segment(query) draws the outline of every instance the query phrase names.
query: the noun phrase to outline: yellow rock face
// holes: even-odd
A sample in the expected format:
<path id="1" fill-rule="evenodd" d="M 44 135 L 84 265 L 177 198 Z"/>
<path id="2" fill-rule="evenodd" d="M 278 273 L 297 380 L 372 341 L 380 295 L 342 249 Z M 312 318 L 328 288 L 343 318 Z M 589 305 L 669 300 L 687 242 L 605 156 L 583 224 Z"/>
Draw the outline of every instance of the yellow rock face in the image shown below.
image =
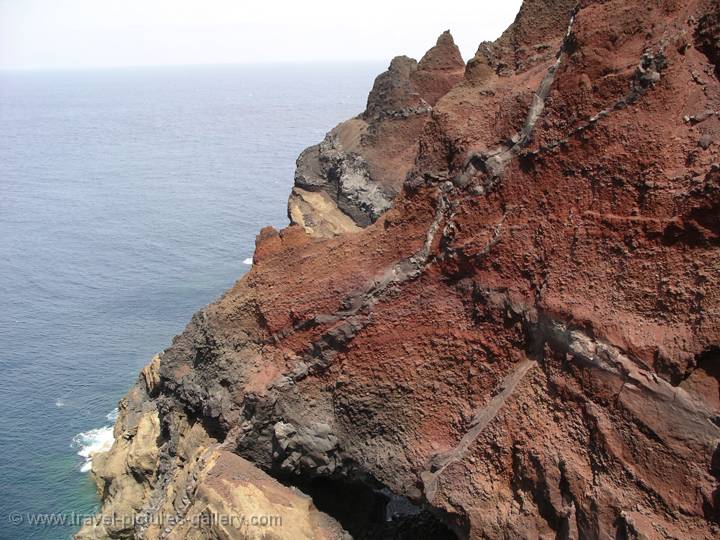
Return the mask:
<path id="1" fill-rule="evenodd" d="M 171 530 L 166 538 L 170 540 L 220 538 L 238 540 L 270 539 L 285 540 L 328 540 L 349 538 L 338 524 L 315 508 L 310 498 L 299 491 L 283 486 L 242 458 L 230 452 L 219 450 L 212 452 L 199 474 L 197 490 L 183 522 Z"/>
<path id="2" fill-rule="evenodd" d="M 356 232 L 361 230 L 350 217 L 341 211 L 333 200 L 325 192 L 313 192 L 294 187 L 288 201 L 288 213 L 292 222 L 301 226 L 311 235 L 317 237 L 330 237 L 345 233 Z"/>
<path id="3" fill-rule="evenodd" d="M 121 402 L 114 432 L 116 439 L 110 451 L 94 455 L 92 473 L 103 502 L 100 513 L 74 536 L 78 540 L 123 539 L 142 538 L 146 540 L 215 539 L 336 540 L 350 537 L 333 519 L 317 510 L 309 497 L 299 491 L 282 485 L 244 459 L 222 448 L 221 443 L 209 436 L 200 422 L 193 422 L 181 415 L 176 418 L 177 438 L 173 455 L 165 451 L 157 410 L 151 398 L 158 380 L 159 358 L 155 357 L 142 371 L 138 382 Z"/>

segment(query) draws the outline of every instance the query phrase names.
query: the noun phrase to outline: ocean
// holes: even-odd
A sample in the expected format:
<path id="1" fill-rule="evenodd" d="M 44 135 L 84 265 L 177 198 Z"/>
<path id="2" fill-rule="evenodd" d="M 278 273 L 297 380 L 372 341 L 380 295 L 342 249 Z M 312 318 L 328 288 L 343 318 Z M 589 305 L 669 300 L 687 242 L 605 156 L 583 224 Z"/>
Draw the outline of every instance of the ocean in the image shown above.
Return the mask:
<path id="1" fill-rule="evenodd" d="M 256 233 L 264 225 L 286 226 L 286 200 L 292 185 L 295 159 L 304 148 L 319 141 L 335 124 L 362 111 L 374 77 L 385 68 L 381 63 L 342 65 L 278 65 L 174 67 L 44 72 L 0 72 L 0 415 L 0 539 L 67 539 L 77 529 L 76 522 L 96 510 L 98 502 L 88 471 L 90 451 L 111 445 L 115 405 L 135 380 L 139 369 L 179 333 L 195 311 L 215 299 L 249 269 Z"/>

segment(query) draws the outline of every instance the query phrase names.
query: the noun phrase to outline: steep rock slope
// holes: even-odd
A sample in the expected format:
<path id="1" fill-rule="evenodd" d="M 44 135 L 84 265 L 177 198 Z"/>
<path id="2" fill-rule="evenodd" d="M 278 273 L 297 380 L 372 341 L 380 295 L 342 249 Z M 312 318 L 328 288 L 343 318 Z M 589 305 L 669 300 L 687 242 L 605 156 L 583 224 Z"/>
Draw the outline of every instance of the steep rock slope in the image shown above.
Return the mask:
<path id="1" fill-rule="evenodd" d="M 183 333 L 151 364 L 121 407 L 115 446 L 95 467 L 106 513 L 127 504 L 148 516 L 201 511 L 202 491 L 183 480 L 198 454 L 234 453 L 289 486 L 297 486 L 356 538 L 717 538 L 720 534 L 720 122 L 718 1 L 526 0 L 515 22 L 496 42 L 482 44 L 457 83 L 435 82 L 415 140 L 412 161 L 399 179 L 392 202 L 364 222 L 353 216 L 353 231 L 308 231 L 307 224 L 259 233 L 253 269 L 218 301 L 197 313 Z M 416 109 L 420 66 L 398 58 L 378 81 L 369 101 Z M 149 528 L 96 532 L 98 537 L 168 537 Z M 364 159 L 379 171 L 388 165 L 380 143 Z M 325 516 L 327 534 L 347 534 Z M 365 114 L 350 122 L 365 122 L 377 113 L 370 103 Z M 447 65 L 429 53 L 429 68 Z M 224 537 L 204 530 L 196 538 Z M 172 495 L 185 489 L 187 502 Z"/>
<path id="2" fill-rule="evenodd" d="M 444 32 L 419 62 L 405 56 L 399 56 L 393 59 L 387 71 L 378 76 L 368 98 L 366 111 L 357 117 L 342 123 L 329 132 L 321 143 L 308 148 L 298 157 L 295 184 L 289 199 L 288 212 L 291 223 L 303 226 L 308 233 L 320 237 L 355 231 L 372 223 L 390 208 L 414 162 L 417 152 L 417 142 L 436 102 L 463 78 L 465 64 L 449 32 Z"/>

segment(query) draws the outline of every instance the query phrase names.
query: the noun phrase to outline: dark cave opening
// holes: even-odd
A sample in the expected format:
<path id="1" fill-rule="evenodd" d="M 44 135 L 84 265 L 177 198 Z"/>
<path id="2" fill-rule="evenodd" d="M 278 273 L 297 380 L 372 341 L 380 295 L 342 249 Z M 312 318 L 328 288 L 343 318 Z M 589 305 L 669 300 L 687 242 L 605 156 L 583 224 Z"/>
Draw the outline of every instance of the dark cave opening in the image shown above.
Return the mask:
<path id="1" fill-rule="evenodd" d="M 408 499 L 393 494 L 387 489 L 376 489 L 365 483 L 327 478 L 301 479 L 287 477 L 279 480 L 288 485 L 293 485 L 311 497 L 316 507 L 337 520 L 352 536 L 354 540 L 458 540 L 458 536 L 435 514 L 428 509 L 417 505 Z"/>

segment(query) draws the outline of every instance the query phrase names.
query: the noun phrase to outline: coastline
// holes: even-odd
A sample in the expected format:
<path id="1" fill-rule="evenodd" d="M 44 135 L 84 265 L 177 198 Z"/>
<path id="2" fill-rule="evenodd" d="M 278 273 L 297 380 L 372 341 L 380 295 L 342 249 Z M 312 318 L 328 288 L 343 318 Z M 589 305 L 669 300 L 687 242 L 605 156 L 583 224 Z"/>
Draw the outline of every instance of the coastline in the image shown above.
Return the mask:
<path id="1" fill-rule="evenodd" d="M 475 57 L 465 65 L 448 31 L 419 61 L 400 55 L 376 79 L 364 112 L 342 123 L 300 154 L 288 203 L 289 227 L 259 231 L 250 270 L 216 301 L 197 312 L 169 347 L 151 360 L 120 405 L 111 451 L 93 456 L 92 473 L 103 501 L 99 516 L 128 516 L 127 521 L 89 524 L 76 535 L 79 540 L 107 538 L 393 538 L 714 538 L 718 532 L 720 477 L 717 467 L 720 403 L 718 299 L 720 177 L 717 115 L 690 115 L 698 99 L 709 112 L 720 106 L 716 43 L 719 27 L 715 4 L 701 0 L 654 9 L 641 2 L 588 4 L 567 0 L 526 0 L 513 25 L 495 42 L 481 44 Z M 282 516 L 281 524 L 223 521 L 220 516 Z M 619 15 L 640 27 L 622 37 L 613 32 Z M 687 86 L 688 73 L 705 73 L 702 84 Z"/>

